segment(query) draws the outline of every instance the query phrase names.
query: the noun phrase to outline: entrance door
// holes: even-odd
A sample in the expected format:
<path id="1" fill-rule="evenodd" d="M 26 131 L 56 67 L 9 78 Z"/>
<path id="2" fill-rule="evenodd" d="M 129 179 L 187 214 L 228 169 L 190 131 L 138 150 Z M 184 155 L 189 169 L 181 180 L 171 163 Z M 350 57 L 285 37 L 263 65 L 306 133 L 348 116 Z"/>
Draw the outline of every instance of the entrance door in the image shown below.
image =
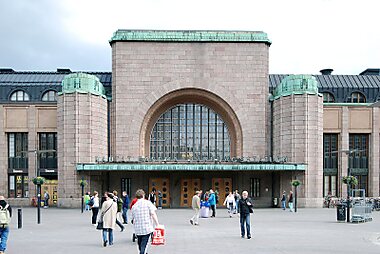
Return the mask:
<path id="1" fill-rule="evenodd" d="M 152 190 L 154 187 L 156 190 L 157 200 L 158 202 L 158 191 L 161 191 L 162 195 L 162 206 L 164 207 L 168 207 L 170 206 L 169 183 L 169 179 L 167 178 L 150 178 L 149 181 L 149 189 L 147 194 L 149 194 Z"/>
<path id="2" fill-rule="evenodd" d="M 41 198 L 43 201 L 45 191 L 47 191 L 48 192 L 50 197 L 49 201 L 49 205 L 52 206 L 56 206 L 57 204 L 58 194 L 57 196 L 58 190 L 57 192 L 58 185 L 58 181 L 56 180 L 48 180 L 42 185 L 41 186 Z"/>
<path id="3" fill-rule="evenodd" d="M 183 207 L 191 207 L 192 203 L 192 198 L 196 191 L 199 190 L 200 190 L 200 179 L 198 178 L 194 179 L 181 179 L 181 195 L 180 206 Z"/>
<path id="4" fill-rule="evenodd" d="M 232 189 L 232 179 L 230 178 L 212 178 L 212 188 L 213 190 L 218 192 L 218 195 L 219 197 L 217 205 L 219 206 L 223 205 L 223 203 L 226 197 Z"/>

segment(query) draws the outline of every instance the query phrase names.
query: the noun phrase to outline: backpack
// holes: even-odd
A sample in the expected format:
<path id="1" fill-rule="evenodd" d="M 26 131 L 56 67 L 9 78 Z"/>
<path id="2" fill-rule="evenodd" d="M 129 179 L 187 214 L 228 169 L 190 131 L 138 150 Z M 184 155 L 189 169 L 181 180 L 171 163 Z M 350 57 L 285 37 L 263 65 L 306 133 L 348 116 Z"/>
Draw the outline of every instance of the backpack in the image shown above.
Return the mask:
<path id="1" fill-rule="evenodd" d="M 88 202 L 88 206 L 92 207 L 94 204 L 94 198 L 92 197 Z"/>
<path id="2" fill-rule="evenodd" d="M 0 205 L 0 226 L 5 227 L 7 227 L 10 223 L 11 219 L 10 217 L 10 213 L 8 209 L 9 205 L 8 203 L 3 209 Z"/>
<path id="3" fill-rule="evenodd" d="M 117 203 L 117 212 L 121 212 L 122 210 L 123 204 L 123 200 L 120 198 L 118 198 Z"/>

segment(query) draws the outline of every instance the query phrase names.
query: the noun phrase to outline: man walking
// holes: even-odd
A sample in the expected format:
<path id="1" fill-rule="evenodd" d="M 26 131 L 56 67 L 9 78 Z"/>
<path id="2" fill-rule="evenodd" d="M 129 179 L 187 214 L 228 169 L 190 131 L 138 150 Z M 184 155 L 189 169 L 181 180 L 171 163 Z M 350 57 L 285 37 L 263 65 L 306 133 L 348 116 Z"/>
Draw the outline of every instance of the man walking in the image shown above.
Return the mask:
<path id="1" fill-rule="evenodd" d="M 252 199 L 248 198 L 248 194 L 247 190 L 242 192 L 242 197 L 239 201 L 240 220 L 241 232 L 241 237 L 244 238 L 245 236 L 245 232 L 247 232 L 247 239 L 251 239 L 250 224 L 250 213 L 253 213 L 253 204 Z"/>
<path id="2" fill-rule="evenodd" d="M 282 209 L 285 210 L 286 210 L 286 193 L 287 192 L 283 191 L 282 198 L 281 197 Z"/>
<path id="3" fill-rule="evenodd" d="M 159 225 L 158 218 L 156 214 L 156 207 L 149 201 L 144 199 L 146 193 L 142 189 L 138 189 L 136 193 L 137 202 L 133 205 L 132 210 L 132 217 L 135 233 L 137 236 L 138 242 L 139 254 L 147 254 L 147 246 L 150 241 L 154 228 L 153 221 L 156 227 Z"/>
<path id="4" fill-rule="evenodd" d="M 209 197 L 208 201 L 212 210 L 212 216 L 210 217 L 215 217 L 216 213 L 216 199 L 214 191 L 211 188 Z"/>
<path id="5" fill-rule="evenodd" d="M 9 204 L 5 201 L 4 196 L 0 196 L 0 254 L 4 254 L 5 250 L 6 250 L 8 237 L 9 233 L 9 227 L 12 214 L 12 210 Z"/>
<path id="6" fill-rule="evenodd" d="M 128 224 L 128 216 L 127 216 L 129 205 L 130 202 L 129 197 L 126 191 L 124 191 L 122 192 L 123 200 L 122 214 L 123 220 L 123 224 Z"/>
<path id="7" fill-rule="evenodd" d="M 200 191 L 196 191 L 196 192 L 192 199 L 192 207 L 194 211 L 194 215 L 193 216 L 190 220 L 190 223 L 193 225 L 199 225 L 198 219 L 199 219 L 200 201 L 200 197 L 201 193 Z"/>
<path id="8" fill-rule="evenodd" d="M 290 191 L 289 198 L 288 199 L 289 211 L 292 212 L 293 212 L 293 193 L 294 192 Z"/>

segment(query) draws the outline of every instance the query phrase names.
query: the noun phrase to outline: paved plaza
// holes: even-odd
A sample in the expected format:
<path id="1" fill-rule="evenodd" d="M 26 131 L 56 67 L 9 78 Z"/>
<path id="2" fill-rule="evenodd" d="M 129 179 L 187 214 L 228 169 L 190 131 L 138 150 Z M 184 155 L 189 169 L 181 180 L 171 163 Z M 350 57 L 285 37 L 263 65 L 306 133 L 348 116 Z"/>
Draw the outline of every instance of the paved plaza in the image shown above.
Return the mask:
<path id="1" fill-rule="evenodd" d="M 225 209 L 218 209 L 216 218 L 200 219 L 200 226 L 193 226 L 188 222 L 193 212 L 189 209 L 169 209 L 158 211 L 160 223 L 165 225 L 167 232 L 167 244 L 163 246 L 151 246 L 149 254 L 169 253 L 263 253 L 380 253 L 380 212 L 374 212 L 374 220 L 368 223 L 356 224 L 336 223 L 336 209 L 300 209 L 297 214 L 277 209 L 256 209 L 251 219 L 253 230 L 253 239 L 240 239 L 239 222 L 239 217 L 229 218 Z M 69 209 L 42 209 L 42 225 L 36 225 L 36 209 L 30 208 L 23 208 L 24 224 L 22 229 L 17 229 L 17 210 L 13 219 L 7 253 L 11 254 L 38 253 L 44 254 L 51 253 L 114 253 L 137 253 L 137 245 L 131 241 L 132 231 L 132 226 L 128 224 L 124 232 L 115 231 L 115 245 L 106 248 L 102 247 L 101 233 L 90 224 L 90 212 L 81 214 L 79 210 Z"/>

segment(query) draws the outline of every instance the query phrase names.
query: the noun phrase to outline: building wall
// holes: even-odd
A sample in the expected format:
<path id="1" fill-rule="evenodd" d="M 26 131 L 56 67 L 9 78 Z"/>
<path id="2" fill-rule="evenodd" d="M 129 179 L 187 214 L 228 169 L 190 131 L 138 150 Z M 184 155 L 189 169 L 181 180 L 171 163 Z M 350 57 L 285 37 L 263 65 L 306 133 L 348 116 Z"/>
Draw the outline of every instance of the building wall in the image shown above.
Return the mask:
<path id="1" fill-rule="evenodd" d="M 79 175 L 75 167 L 77 163 L 94 163 L 97 156 L 102 157 L 107 157 L 107 101 L 105 98 L 88 93 L 73 93 L 69 94 L 63 94 L 58 96 L 57 120 L 58 120 L 58 182 L 58 206 L 65 207 L 75 207 L 80 205 L 81 189 L 78 182 L 82 179 L 89 181 L 92 186 L 97 186 L 96 181 L 102 180 L 98 178 L 91 179 L 89 175 Z"/>
<path id="2" fill-rule="evenodd" d="M 274 156 L 286 156 L 290 163 L 303 163 L 307 164 L 307 170 L 303 173 L 291 173 L 283 174 L 281 180 L 284 187 L 290 184 L 291 180 L 298 179 L 303 183 L 299 188 L 300 205 L 311 206 L 322 206 L 323 164 L 323 110 L 322 97 L 315 95 L 301 94 L 303 95 L 296 95 L 284 96 L 274 100 L 273 105 L 274 110 L 273 115 L 273 136 L 274 140 L 273 145 L 274 151 Z M 281 195 L 278 192 L 277 196 Z"/>
<path id="3" fill-rule="evenodd" d="M 112 68 L 113 82 L 111 114 L 112 128 L 111 147 L 113 156 L 130 156 L 136 158 L 140 156 L 147 156 L 150 152 L 145 149 L 146 141 L 141 139 L 141 132 L 150 134 L 151 130 L 143 128 L 145 119 L 147 113 L 154 103 L 159 102 L 162 97 L 172 92 L 184 89 L 199 89 L 210 92 L 229 105 L 235 113 L 242 129 L 242 151 L 239 150 L 238 156 L 249 156 L 256 155 L 263 156 L 267 155 L 266 110 L 268 95 L 268 46 L 263 43 L 170 43 L 148 42 L 114 42 L 112 46 L 113 64 Z"/>

